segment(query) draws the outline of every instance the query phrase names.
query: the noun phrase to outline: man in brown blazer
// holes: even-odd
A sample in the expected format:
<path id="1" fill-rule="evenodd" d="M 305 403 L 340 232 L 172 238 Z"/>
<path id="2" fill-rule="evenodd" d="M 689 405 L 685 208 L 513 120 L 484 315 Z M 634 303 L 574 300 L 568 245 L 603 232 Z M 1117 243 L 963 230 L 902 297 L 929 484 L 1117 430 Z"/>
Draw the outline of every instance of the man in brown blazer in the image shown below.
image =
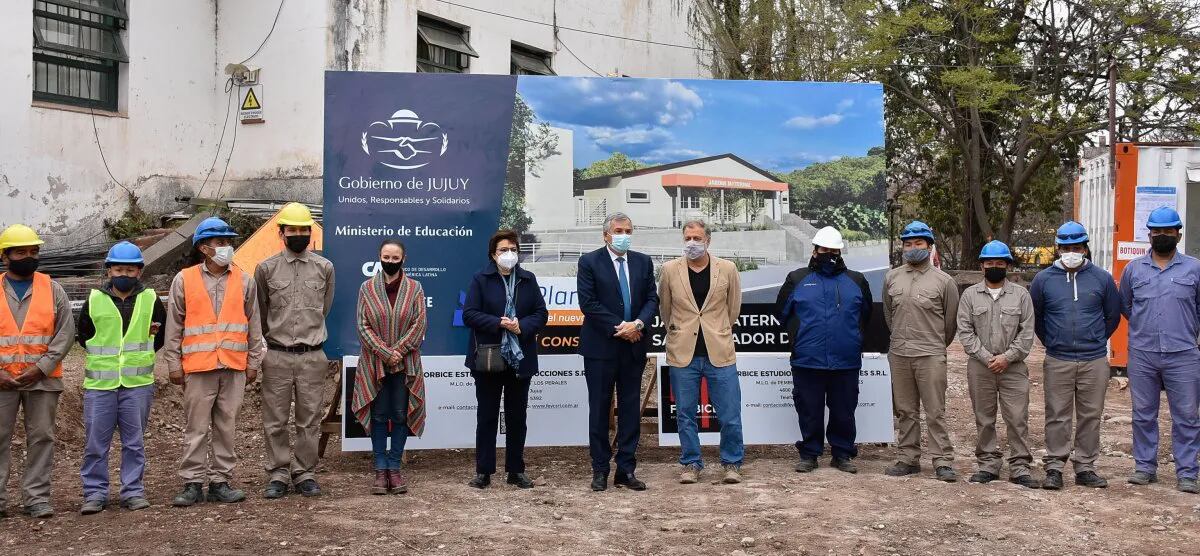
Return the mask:
<path id="1" fill-rule="evenodd" d="M 720 456 L 724 474 L 723 482 L 731 484 L 741 482 L 740 468 L 744 452 L 741 419 L 741 398 L 732 328 L 740 314 L 741 292 L 738 270 L 732 262 L 710 255 L 707 250 L 712 238 L 703 220 L 692 220 L 683 225 L 684 256 L 663 264 L 659 287 L 659 310 L 666 332 L 666 352 L 681 449 L 680 463 L 683 467 L 680 482 L 684 484 L 696 483 L 703 468 L 697 422 L 698 415 L 703 427 L 710 428 L 714 412 L 720 432 Z M 702 378 L 707 382 L 707 390 L 701 387 Z"/>

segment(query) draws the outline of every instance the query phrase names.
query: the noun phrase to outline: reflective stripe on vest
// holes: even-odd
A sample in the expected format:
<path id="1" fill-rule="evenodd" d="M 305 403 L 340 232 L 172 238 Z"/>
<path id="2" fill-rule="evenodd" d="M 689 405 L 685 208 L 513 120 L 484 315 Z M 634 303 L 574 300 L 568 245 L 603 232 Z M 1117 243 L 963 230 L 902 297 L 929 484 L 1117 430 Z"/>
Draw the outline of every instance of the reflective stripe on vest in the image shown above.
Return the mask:
<path id="1" fill-rule="evenodd" d="M 107 293 L 97 290 L 91 291 L 88 303 L 88 316 L 94 325 L 95 335 L 85 343 L 87 352 L 83 388 L 91 390 L 111 390 L 120 387 L 133 388 L 152 385 L 154 381 L 153 370 L 154 362 L 153 337 L 150 333 L 156 296 L 155 291 L 147 289 L 137 295 L 128 327 L 124 326 L 123 318 L 112 299 Z M 126 329 L 122 337 L 122 328 Z"/>
<path id="2" fill-rule="evenodd" d="M 54 293 L 50 276 L 40 273 L 34 273 L 28 307 L 23 324 L 18 328 L 12 309 L 6 301 L 8 296 L 4 296 L 4 302 L 0 302 L 0 367 L 15 377 L 29 366 L 38 363 L 49 350 L 49 344 L 53 337 L 56 325 Z M 48 376 L 59 379 L 62 375 L 62 366 L 60 361 Z"/>
<path id="3" fill-rule="evenodd" d="M 225 277 L 225 289 L 219 316 L 215 311 L 213 302 L 205 285 L 202 268 L 198 265 L 181 271 L 184 294 L 184 318 L 181 347 L 183 369 L 186 373 L 210 371 L 222 368 L 246 371 L 248 359 L 249 320 L 246 312 L 241 270 L 232 265 Z"/>

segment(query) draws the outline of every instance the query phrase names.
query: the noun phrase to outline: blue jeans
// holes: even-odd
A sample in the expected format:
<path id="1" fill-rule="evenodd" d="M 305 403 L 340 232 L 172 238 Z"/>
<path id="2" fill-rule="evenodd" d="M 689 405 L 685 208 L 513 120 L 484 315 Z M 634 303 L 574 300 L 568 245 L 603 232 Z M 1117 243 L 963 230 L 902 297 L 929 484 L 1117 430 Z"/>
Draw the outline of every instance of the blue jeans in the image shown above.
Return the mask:
<path id="1" fill-rule="evenodd" d="M 406 441 L 409 434 L 407 419 L 409 394 L 404 372 L 385 375 L 380 390 L 371 405 L 371 438 L 376 470 L 399 470 Z"/>
<path id="2" fill-rule="evenodd" d="M 706 380 L 708 399 L 703 402 L 713 404 L 720 428 L 720 458 L 722 464 L 739 466 L 743 463 L 744 451 L 742 428 L 740 384 L 737 373 L 736 364 L 722 367 L 714 367 L 707 357 L 694 357 L 688 367 L 670 367 L 671 386 L 676 402 L 676 414 L 681 451 L 680 462 L 683 466 L 692 465 L 703 467 L 696 417 L 701 401 L 701 379 Z"/>
<path id="3" fill-rule="evenodd" d="M 113 390 L 83 390 L 85 444 L 81 467 L 81 475 L 84 499 L 107 501 L 109 493 L 109 453 L 114 433 L 119 429 L 121 442 L 121 458 L 120 475 L 122 485 L 120 495 L 121 500 L 145 496 L 143 482 L 146 459 L 143 442 L 143 435 L 154 397 L 155 385 L 133 388 L 120 387 Z"/>

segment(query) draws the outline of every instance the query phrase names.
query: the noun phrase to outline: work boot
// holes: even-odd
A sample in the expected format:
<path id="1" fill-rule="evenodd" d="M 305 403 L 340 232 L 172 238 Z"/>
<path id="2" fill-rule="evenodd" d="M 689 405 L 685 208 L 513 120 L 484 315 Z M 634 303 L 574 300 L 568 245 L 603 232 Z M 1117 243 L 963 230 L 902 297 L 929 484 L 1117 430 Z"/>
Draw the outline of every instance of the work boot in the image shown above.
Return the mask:
<path id="1" fill-rule="evenodd" d="M 277 499 L 282 498 L 287 495 L 288 485 L 282 481 L 272 479 L 264 489 L 264 499 Z"/>
<path id="2" fill-rule="evenodd" d="M 509 473 L 506 481 L 508 484 L 517 486 L 518 488 L 525 489 L 533 488 L 535 486 L 533 480 L 529 478 L 526 473 Z"/>
<path id="3" fill-rule="evenodd" d="M 1200 485 L 1198 485 L 1197 480 L 1193 478 L 1179 478 L 1177 482 L 1177 490 L 1181 492 L 1193 494 L 1200 494 Z"/>
<path id="4" fill-rule="evenodd" d="M 172 505 L 178 507 L 188 507 L 200 502 L 203 500 L 202 483 L 196 482 L 190 482 L 185 484 L 182 492 L 173 499 Z"/>
<path id="5" fill-rule="evenodd" d="M 406 480 L 400 470 L 388 470 L 388 494 L 402 494 L 407 493 L 408 489 Z"/>
<path id="6" fill-rule="evenodd" d="M 737 484 L 742 482 L 742 476 L 740 472 L 740 466 L 732 464 L 723 464 L 722 467 L 724 471 L 723 483 L 728 484 Z"/>
<path id="7" fill-rule="evenodd" d="M 913 465 L 902 462 L 897 462 L 885 470 L 885 475 L 894 477 L 898 477 L 910 475 L 918 473 L 922 470 L 919 465 Z"/>
<path id="8" fill-rule="evenodd" d="M 296 491 L 305 497 L 313 497 L 321 495 L 321 490 L 317 482 L 313 479 L 307 479 L 294 486 Z"/>
<path id="9" fill-rule="evenodd" d="M 35 519 L 42 519 L 49 518 L 54 516 L 54 511 L 50 504 L 42 502 L 33 504 L 24 508 L 24 511 L 31 517 Z"/>
<path id="10" fill-rule="evenodd" d="M 1106 488 L 1108 485 L 1108 481 L 1104 478 L 1100 476 L 1093 471 L 1083 471 L 1085 472 L 1076 473 L 1075 479 L 1075 483 L 1080 486 L 1095 488 Z"/>
<path id="11" fill-rule="evenodd" d="M 831 466 L 840 471 L 852 474 L 856 474 L 858 470 L 857 466 L 848 458 L 833 458 L 831 461 Z"/>
<path id="12" fill-rule="evenodd" d="M 107 500 L 97 498 L 95 499 L 86 500 L 82 505 L 80 509 L 80 515 L 90 515 L 98 513 L 104 510 L 107 504 Z"/>
<path id="13" fill-rule="evenodd" d="M 1031 489 L 1040 489 L 1040 483 L 1031 476 L 1033 475 L 1025 474 L 1014 477 L 1010 477 L 1009 481 L 1020 486 Z"/>
<path id="14" fill-rule="evenodd" d="M 804 473 L 812 472 L 819 467 L 819 463 L 815 457 L 809 457 L 801 456 L 798 462 L 793 469 L 797 472 Z"/>
<path id="15" fill-rule="evenodd" d="M 1126 481 L 1130 484 L 1142 486 L 1157 482 L 1157 476 L 1154 474 L 1138 470 L 1133 473 Z"/>
<path id="16" fill-rule="evenodd" d="M 970 476 L 968 480 L 971 483 L 986 484 L 998 479 L 998 475 L 985 471 L 978 471 Z"/>
<path id="17" fill-rule="evenodd" d="M 375 470 L 375 479 L 370 492 L 374 495 L 385 495 L 388 493 L 389 485 L 389 475 L 387 470 Z"/>
<path id="18" fill-rule="evenodd" d="M 1042 489 L 1047 490 L 1053 490 L 1055 491 L 1063 489 L 1063 479 L 1062 472 L 1058 470 L 1047 470 L 1046 475 L 1042 483 Z"/>
<path id="19" fill-rule="evenodd" d="M 940 466 L 935 469 L 935 478 L 941 481 L 951 483 L 956 482 L 958 478 L 956 471 L 952 468 L 948 466 Z"/>
<path id="20" fill-rule="evenodd" d="M 491 480 L 490 474 L 477 473 L 473 479 L 468 482 L 468 486 L 479 489 L 484 489 L 491 485 Z"/>
<path id="21" fill-rule="evenodd" d="M 244 501 L 246 497 L 245 492 L 239 489 L 234 489 L 226 482 L 210 483 L 208 488 L 207 501 L 211 502 L 236 503 Z"/>
<path id="22" fill-rule="evenodd" d="M 151 505 L 146 498 L 139 496 L 135 496 L 121 501 L 120 506 L 128 510 L 135 511 L 145 509 L 150 507 Z"/>
<path id="23" fill-rule="evenodd" d="M 592 491 L 597 492 L 606 491 L 608 487 L 608 478 L 607 473 L 595 472 L 594 470 L 590 487 Z"/>
<path id="24" fill-rule="evenodd" d="M 701 469 L 698 465 L 692 464 L 684 465 L 680 477 L 680 484 L 694 484 L 698 482 L 700 477 Z"/>

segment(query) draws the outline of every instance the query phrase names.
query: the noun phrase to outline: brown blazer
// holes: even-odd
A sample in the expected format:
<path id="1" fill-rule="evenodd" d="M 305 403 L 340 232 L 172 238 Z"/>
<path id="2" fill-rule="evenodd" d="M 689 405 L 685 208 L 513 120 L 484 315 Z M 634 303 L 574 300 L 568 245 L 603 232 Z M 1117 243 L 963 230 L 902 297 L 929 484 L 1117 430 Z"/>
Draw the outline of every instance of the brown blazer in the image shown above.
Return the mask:
<path id="1" fill-rule="evenodd" d="M 734 364 L 736 360 L 732 328 L 740 313 L 741 299 L 740 278 L 736 266 L 730 261 L 710 255 L 710 289 L 702 307 L 697 307 L 689 281 L 687 260 L 683 256 L 663 264 L 659 286 L 659 313 L 666 332 L 666 353 L 668 365 L 685 368 L 690 363 L 694 355 L 697 334 L 702 328 L 710 362 L 715 366 L 721 367 Z"/>

